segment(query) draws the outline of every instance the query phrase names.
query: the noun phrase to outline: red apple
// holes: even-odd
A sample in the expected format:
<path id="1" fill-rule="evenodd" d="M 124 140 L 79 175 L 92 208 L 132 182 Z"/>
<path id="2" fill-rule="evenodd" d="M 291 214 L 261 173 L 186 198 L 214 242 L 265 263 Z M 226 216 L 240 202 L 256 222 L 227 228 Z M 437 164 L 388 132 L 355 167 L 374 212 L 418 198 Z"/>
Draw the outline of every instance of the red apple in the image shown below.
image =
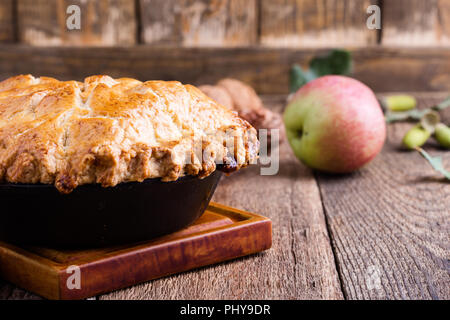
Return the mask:
<path id="1" fill-rule="evenodd" d="M 327 172 L 342 173 L 351 172 L 360 168 L 372 160 L 382 149 L 386 136 L 386 127 L 383 112 L 372 90 L 361 82 L 351 78 L 342 76 L 325 76 L 310 82 L 297 91 L 287 107 L 283 116 L 289 142 L 296 156 L 309 167 Z"/>

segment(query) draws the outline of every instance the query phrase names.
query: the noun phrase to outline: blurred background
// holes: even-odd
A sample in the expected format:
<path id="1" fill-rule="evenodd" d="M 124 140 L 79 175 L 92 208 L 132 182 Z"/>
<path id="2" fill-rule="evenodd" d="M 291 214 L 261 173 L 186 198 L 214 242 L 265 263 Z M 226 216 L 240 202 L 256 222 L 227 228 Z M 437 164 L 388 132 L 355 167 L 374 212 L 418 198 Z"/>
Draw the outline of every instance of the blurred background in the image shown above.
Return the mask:
<path id="1" fill-rule="evenodd" d="M 66 79 L 79 79 L 92 74 L 106 74 L 116 77 L 134 77 L 141 80 L 158 79 L 168 80 L 176 79 L 186 83 L 200 84 L 213 83 L 222 77 L 233 77 L 249 83 L 261 94 L 284 94 L 288 92 L 288 76 L 291 65 L 297 63 L 306 66 L 311 57 L 332 48 L 346 48 L 352 52 L 354 61 L 354 77 L 364 81 L 376 91 L 446 91 L 450 89 L 450 0 L 204 0 L 0 0 L 0 79 L 23 73 L 31 73 L 36 76 L 45 75 Z M 381 29 L 369 29 L 366 24 L 371 15 L 366 9 L 371 5 L 379 6 L 381 14 Z M 81 9 L 80 29 L 68 30 L 67 21 L 73 12 L 66 11 L 70 5 L 77 5 Z"/>

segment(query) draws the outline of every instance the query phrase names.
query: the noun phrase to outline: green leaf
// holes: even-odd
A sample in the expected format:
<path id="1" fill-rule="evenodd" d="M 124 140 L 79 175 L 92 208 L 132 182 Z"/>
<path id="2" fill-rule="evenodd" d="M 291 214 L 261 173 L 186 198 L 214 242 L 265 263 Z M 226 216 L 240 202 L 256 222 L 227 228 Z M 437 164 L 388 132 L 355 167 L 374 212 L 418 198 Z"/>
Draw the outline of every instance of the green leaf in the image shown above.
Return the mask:
<path id="1" fill-rule="evenodd" d="M 296 64 L 291 68 L 290 73 L 290 79 L 289 83 L 290 87 L 290 93 L 296 92 L 296 91 L 310 81 L 314 79 L 315 79 L 315 77 L 310 71 L 306 71 L 301 68 L 302 67 Z"/>
<path id="2" fill-rule="evenodd" d="M 397 112 L 387 111 L 385 116 L 386 120 L 388 123 L 400 121 L 420 120 L 424 115 L 430 111 L 430 109 L 420 110 L 414 109 L 409 111 L 403 112 Z"/>
<path id="3" fill-rule="evenodd" d="M 400 121 L 405 121 L 409 119 L 410 117 L 409 112 L 395 112 L 387 111 L 385 115 L 386 122 L 389 123 Z"/>
<path id="4" fill-rule="evenodd" d="M 316 57 L 311 60 L 310 65 L 310 70 L 318 77 L 331 74 L 338 75 L 347 75 L 351 73 L 352 69 L 352 57 L 350 52 L 346 50 L 341 50 L 335 49 L 323 56 Z"/>
<path id="5" fill-rule="evenodd" d="M 304 70 L 300 65 L 295 65 L 291 68 L 290 72 L 289 87 L 290 93 L 293 93 L 310 81 L 322 76 L 331 74 L 338 75 L 347 75 L 351 73 L 352 67 L 352 61 L 351 52 L 344 50 L 339 50 L 335 49 L 323 56 L 315 57 L 310 61 L 309 70 Z"/>
<path id="6" fill-rule="evenodd" d="M 450 172 L 446 171 L 444 167 L 443 168 L 442 157 L 431 157 L 426 151 L 421 148 L 416 148 L 416 149 L 431 165 L 435 170 L 441 173 L 449 180 L 450 180 Z"/>

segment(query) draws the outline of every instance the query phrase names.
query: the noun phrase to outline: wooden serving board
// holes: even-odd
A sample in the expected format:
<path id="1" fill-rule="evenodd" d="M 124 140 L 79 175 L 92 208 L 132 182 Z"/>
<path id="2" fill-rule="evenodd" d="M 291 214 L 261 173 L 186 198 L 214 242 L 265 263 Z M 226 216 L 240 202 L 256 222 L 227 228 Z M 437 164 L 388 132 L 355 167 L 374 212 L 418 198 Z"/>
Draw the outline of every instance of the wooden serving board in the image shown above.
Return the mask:
<path id="1" fill-rule="evenodd" d="M 262 251 L 270 248 L 272 241 L 272 225 L 268 218 L 211 202 L 205 213 L 191 226 L 178 232 L 143 243 L 88 250 L 62 250 L 39 247 L 20 247 L 0 241 L 0 277 L 48 299 L 81 299 L 172 274 L 181 272 Z"/>

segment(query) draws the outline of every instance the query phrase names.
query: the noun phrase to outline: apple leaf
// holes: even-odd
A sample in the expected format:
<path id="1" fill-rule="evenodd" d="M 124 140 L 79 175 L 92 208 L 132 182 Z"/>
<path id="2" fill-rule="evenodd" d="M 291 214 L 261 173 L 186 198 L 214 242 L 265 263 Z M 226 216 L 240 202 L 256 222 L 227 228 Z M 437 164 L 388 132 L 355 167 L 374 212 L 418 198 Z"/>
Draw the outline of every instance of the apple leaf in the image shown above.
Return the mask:
<path id="1" fill-rule="evenodd" d="M 351 73 L 352 69 L 352 57 L 350 52 L 345 50 L 341 50 L 335 49 L 323 56 L 319 56 L 312 59 L 309 66 L 311 71 L 318 77 L 331 74 L 336 75 L 347 75 Z"/>
<path id="2" fill-rule="evenodd" d="M 310 81 L 311 81 L 316 78 L 314 74 L 312 74 L 309 70 L 307 71 L 303 70 L 303 68 L 296 64 L 291 68 L 290 73 L 290 79 L 289 83 L 290 87 L 290 91 L 291 93 L 295 92 L 300 88 Z"/>
<path id="3" fill-rule="evenodd" d="M 290 77 L 289 81 L 290 91 L 291 93 L 297 91 L 297 90 L 308 82 L 306 74 L 304 70 L 297 64 L 293 66 L 292 67 L 290 71 Z"/>
<path id="4" fill-rule="evenodd" d="M 388 123 L 400 121 L 405 121 L 420 120 L 426 115 L 436 109 L 432 108 L 428 108 L 422 110 L 414 109 L 409 111 L 403 112 L 394 112 L 390 111 L 386 112 L 385 118 Z"/>
<path id="5" fill-rule="evenodd" d="M 310 61 L 309 70 L 305 70 L 300 66 L 296 64 L 291 68 L 290 73 L 289 85 L 290 93 L 296 92 L 296 91 L 307 83 L 319 77 L 330 74 L 339 75 L 348 75 L 352 69 L 352 59 L 350 51 L 335 49 L 323 56 L 315 57 Z"/>
<path id="6" fill-rule="evenodd" d="M 387 111 L 385 115 L 386 120 L 388 123 L 400 121 L 419 120 L 425 115 L 428 110 L 421 110 L 413 109 L 413 110 L 402 112 L 397 112 Z"/>
<path id="7" fill-rule="evenodd" d="M 450 172 L 447 171 L 444 167 L 442 161 L 442 157 L 433 157 L 429 155 L 426 151 L 421 148 L 416 148 L 416 149 L 430 164 L 435 170 L 441 173 L 449 180 L 450 180 Z"/>

